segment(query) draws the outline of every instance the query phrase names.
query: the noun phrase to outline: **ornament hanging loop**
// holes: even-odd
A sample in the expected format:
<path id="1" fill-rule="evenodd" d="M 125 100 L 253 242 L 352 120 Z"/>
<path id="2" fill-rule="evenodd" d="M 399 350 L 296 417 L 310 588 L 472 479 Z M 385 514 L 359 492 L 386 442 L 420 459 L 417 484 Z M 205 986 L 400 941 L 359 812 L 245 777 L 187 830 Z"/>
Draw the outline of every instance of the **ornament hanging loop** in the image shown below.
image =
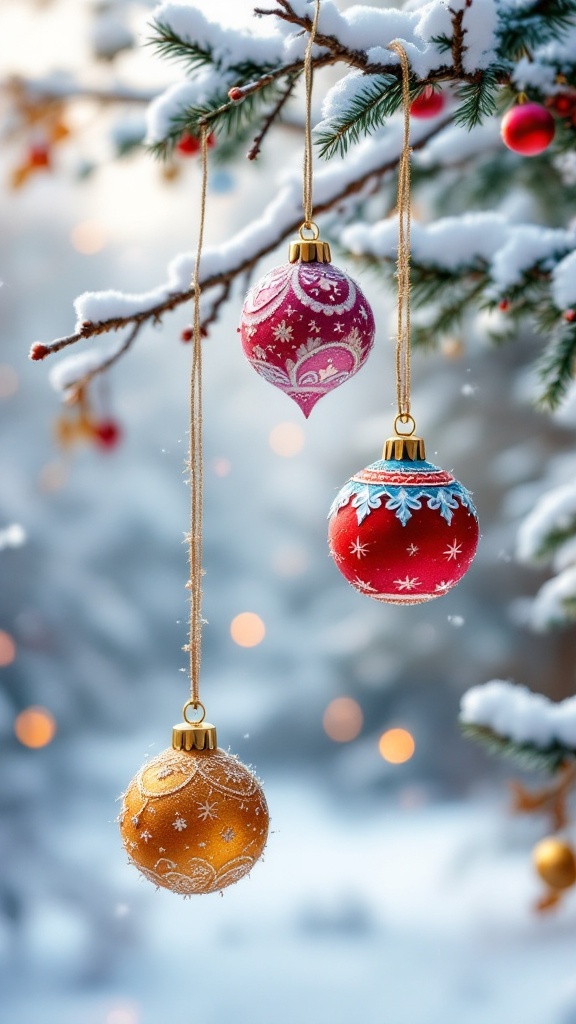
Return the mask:
<path id="1" fill-rule="evenodd" d="M 299 236 L 302 241 L 315 241 L 319 239 L 319 229 L 316 223 L 312 221 L 304 221 L 299 230 Z M 304 232 L 311 232 L 311 237 L 307 236 Z"/>
<path id="2" fill-rule="evenodd" d="M 396 434 L 402 437 L 410 437 L 415 433 L 416 427 L 416 422 L 410 413 L 399 413 L 394 420 L 394 429 Z M 406 429 L 400 429 L 400 425 L 404 428 Z"/>
<path id="3" fill-rule="evenodd" d="M 185 704 L 182 711 L 183 720 L 190 725 L 196 726 L 201 724 L 204 720 L 206 716 L 206 710 L 204 705 L 198 700 L 189 699 Z M 196 712 L 200 711 L 201 716 L 192 720 L 188 719 L 188 712 L 191 707 Z"/>

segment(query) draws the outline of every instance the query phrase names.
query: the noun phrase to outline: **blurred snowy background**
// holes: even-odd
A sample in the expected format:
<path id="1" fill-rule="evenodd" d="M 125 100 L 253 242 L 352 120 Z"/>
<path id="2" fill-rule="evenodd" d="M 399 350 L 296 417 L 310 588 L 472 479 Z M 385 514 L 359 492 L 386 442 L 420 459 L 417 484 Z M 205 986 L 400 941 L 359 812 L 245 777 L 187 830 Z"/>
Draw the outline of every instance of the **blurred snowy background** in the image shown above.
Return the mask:
<path id="1" fill-rule="evenodd" d="M 146 290 L 164 277 L 165 263 L 195 240 L 199 168 L 190 160 L 176 181 L 166 182 L 154 161 L 139 154 L 108 164 L 104 146 L 113 118 L 87 99 L 78 103 L 74 137 L 61 150 L 59 173 L 34 175 L 24 188 L 1 193 L 0 501 L 0 996 L 5 1024 L 165 1024 L 176 1019 L 204 1024 L 329 1024 L 361 1019 L 368 1024 L 573 1024 L 576 1019 L 573 955 L 575 897 L 553 917 L 538 920 L 530 909 L 539 889 L 527 856 L 544 823 L 507 817 L 506 771 L 460 737 L 456 720 L 462 691 L 495 675 L 520 681 L 557 699 L 574 690 L 574 638 L 569 632 L 536 636 L 521 627 L 521 604 L 541 580 L 514 563 L 515 527 L 540 492 L 543 472 L 562 465 L 573 444 L 573 427 L 532 411 L 524 371 L 537 348 L 529 339 L 499 351 L 474 338 L 436 356 L 416 356 L 414 406 L 431 460 L 453 471 L 475 494 L 484 536 L 474 568 L 454 592 L 432 604 L 406 609 L 373 604 L 346 585 L 327 556 L 325 515 L 336 491 L 353 472 L 379 457 L 393 408 L 392 299 L 373 275 L 361 279 L 380 326 L 370 368 L 320 403 L 307 423 L 290 400 L 257 377 L 242 357 L 236 329 L 242 294 L 238 289 L 205 346 L 205 616 L 203 695 L 221 742 L 257 768 L 265 784 L 273 825 L 266 856 L 249 879 L 220 895 L 184 900 L 149 886 L 126 863 L 115 826 L 116 799 L 145 757 L 166 747 L 186 696 L 186 548 L 188 491 L 184 481 L 190 348 L 178 340 L 191 311 L 173 313 L 118 365 L 100 402 L 123 424 L 122 445 L 104 454 L 86 446 L 66 455 L 54 443 L 51 425 L 59 410 L 46 367 L 28 362 L 29 344 L 69 332 L 74 297 L 86 289 Z M 146 25 L 146 6 L 4 0 L 0 60 L 4 71 L 35 75 L 61 68 L 97 83 L 128 75 L 142 89 L 170 80 L 152 51 L 122 53 L 111 67 L 93 62 L 95 16 L 117 6 L 136 33 Z M 300 159 L 291 140 L 268 147 L 258 166 L 214 172 L 208 199 L 208 245 L 230 236 L 273 194 L 273 162 Z M 35 705 L 49 710 L 57 727 L 51 743 L 31 749 L 13 731 L 18 714 Z M 266 633 L 253 647 L 233 641 L 230 624 L 245 611 L 260 617 Z M 399 728 L 412 738 L 414 753 L 400 764 L 380 737 Z M 205 9 L 246 18 L 252 4 L 214 0 Z M 1 169 L 6 184 L 14 151 L 6 146 Z M 285 259 L 281 250 L 261 270 Z"/>

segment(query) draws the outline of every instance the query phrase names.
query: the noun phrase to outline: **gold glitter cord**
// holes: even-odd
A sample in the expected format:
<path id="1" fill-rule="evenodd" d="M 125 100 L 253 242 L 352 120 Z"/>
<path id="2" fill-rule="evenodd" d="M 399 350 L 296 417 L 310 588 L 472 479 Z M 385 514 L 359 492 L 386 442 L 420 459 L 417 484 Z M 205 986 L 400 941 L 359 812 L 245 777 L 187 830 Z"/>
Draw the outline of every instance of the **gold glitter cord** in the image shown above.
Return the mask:
<path id="1" fill-rule="evenodd" d="M 304 220 L 303 228 L 311 229 L 313 224 L 313 159 L 311 113 L 313 78 L 312 51 L 317 30 L 320 10 L 320 0 L 316 0 L 315 13 L 310 32 L 304 60 L 305 100 L 305 137 L 303 183 L 303 198 Z"/>
<path id="2" fill-rule="evenodd" d="M 398 226 L 397 282 L 398 286 L 396 357 L 396 380 L 398 415 L 401 423 L 409 423 L 411 419 L 410 412 L 411 390 L 411 325 L 410 302 L 410 237 L 411 215 L 410 146 L 410 69 L 407 55 L 403 46 L 395 41 L 390 44 L 389 48 L 395 51 L 400 59 L 402 74 L 403 142 L 399 165 L 397 202 Z"/>
<path id="3" fill-rule="evenodd" d="M 189 649 L 190 667 L 191 700 L 195 708 L 199 705 L 199 683 L 201 659 L 202 627 L 202 532 L 203 510 L 203 446 L 202 423 L 202 345 L 200 311 L 200 263 L 204 236 L 207 184 L 207 128 L 203 125 L 200 136 L 201 150 L 201 170 L 202 178 L 199 228 L 192 285 L 194 293 L 193 300 L 193 346 L 190 385 L 189 461 L 190 485 L 190 529 L 189 538 L 190 598 Z"/>

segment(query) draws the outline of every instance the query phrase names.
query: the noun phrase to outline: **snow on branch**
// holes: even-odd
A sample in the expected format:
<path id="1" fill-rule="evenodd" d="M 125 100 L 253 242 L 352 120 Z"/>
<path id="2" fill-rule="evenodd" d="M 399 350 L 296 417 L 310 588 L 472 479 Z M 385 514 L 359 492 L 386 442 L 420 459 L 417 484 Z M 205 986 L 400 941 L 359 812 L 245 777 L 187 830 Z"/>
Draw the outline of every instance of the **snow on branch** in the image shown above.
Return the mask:
<path id="1" fill-rule="evenodd" d="M 114 290 L 84 293 L 75 300 L 75 307 L 78 319 L 74 334 L 41 347 L 43 352 L 37 358 L 59 351 L 75 342 L 134 324 L 158 321 L 164 313 L 191 299 L 192 293 L 190 285 L 195 260 L 191 253 L 179 254 L 171 263 L 165 283 L 145 293 L 127 294 Z M 288 180 L 260 217 L 216 248 L 206 250 L 202 256 L 201 283 L 203 295 L 217 286 L 226 285 L 251 268 L 266 254 L 273 250 L 287 237 L 297 230 L 302 220 L 301 184 L 298 175 Z M 338 162 L 319 171 L 315 180 L 316 214 L 330 210 L 350 197 L 369 189 L 384 175 L 396 168 L 401 150 L 401 127 L 400 123 L 391 125 L 385 137 L 364 140 L 345 163 Z M 413 131 L 413 147 L 417 148 L 424 145 L 443 125 L 432 126 L 421 123 Z"/>
<path id="2" fill-rule="evenodd" d="M 473 687 L 464 694 L 461 701 L 460 722 L 466 734 L 483 742 L 494 751 L 513 757 L 532 767 L 544 767 L 554 770 L 565 761 L 576 757 L 576 697 L 570 697 L 559 703 L 552 702 L 546 696 L 532 692 L 526 687 L 499 680 L 493 680 L 485 684 Z"/>

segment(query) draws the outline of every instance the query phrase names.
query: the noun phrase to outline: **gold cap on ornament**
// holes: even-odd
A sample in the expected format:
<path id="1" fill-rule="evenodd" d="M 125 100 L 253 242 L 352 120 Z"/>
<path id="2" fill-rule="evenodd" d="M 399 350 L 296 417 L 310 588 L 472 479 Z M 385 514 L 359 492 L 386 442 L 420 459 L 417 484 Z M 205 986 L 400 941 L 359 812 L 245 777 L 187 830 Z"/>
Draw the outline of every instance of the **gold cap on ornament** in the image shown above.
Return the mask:
<path id="1" fill-rule="evenodd" d="M 417 425 L 410 414 L 399 414 L 394 421 L 395 436 L 386 439 L 383 451 L 383 460 L 410 461 L 422 461 L 426 459 L 424 439 L 413 435 Z M 399 432 L 398 423 L 409 428 L 406 434 Z"/>
<path id="2" fill-rule="evenodd" d="M 190 700 L 184 705 L 183 714 L 184 721 L 175 725 L 172 731 L 172 747 L 177 750 L 215 750 L 217 746 L 217 734 L 215 726 L 205 721 L 205 709 L 202 702 Z M 196 711 L 201 710 L 201 719 L 192 722 L 188 721 L 187 712 L 190 707 Z"/>
<path id="3" fill-rule="evenodd" d="M 316 262 L 331 263 L 330 245 L 319 238 L 319 228 L 313 221 L 303 223 L 299 230 L 299 240 L 290 243 L 289 252 L 289 263 L 295 263 L 299 261 L 304 262 Z M 312 238 L 307 238 L 303 232 L 311 232 Z"/>

